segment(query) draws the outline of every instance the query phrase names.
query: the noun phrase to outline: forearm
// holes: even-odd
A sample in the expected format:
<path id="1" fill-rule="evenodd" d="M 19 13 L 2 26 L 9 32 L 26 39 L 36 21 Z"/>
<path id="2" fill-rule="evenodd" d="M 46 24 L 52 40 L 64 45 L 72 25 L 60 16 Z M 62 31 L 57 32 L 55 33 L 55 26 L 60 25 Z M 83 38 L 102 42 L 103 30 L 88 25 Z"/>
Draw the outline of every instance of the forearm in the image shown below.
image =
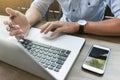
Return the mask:
<path id="1" fill-rule="evenodd" d="M 120 19 L 114 18 L 115 19 L 111 19 L 98 22 L 88 22 L 88 23 L 85 27 L 84 32 L 85 30 L 85 33 L 97 35 L 106 36 L 120 36 Z"/>
<path id="2" fill-rule="evenodd" d="M 41 17 L 41 13 L 40 12 L 37 8 L 31 7 L 26 11 L 25 15 L 28 21 L 31 26 L 35 24 L 39 21 L 40 21 Z"/>

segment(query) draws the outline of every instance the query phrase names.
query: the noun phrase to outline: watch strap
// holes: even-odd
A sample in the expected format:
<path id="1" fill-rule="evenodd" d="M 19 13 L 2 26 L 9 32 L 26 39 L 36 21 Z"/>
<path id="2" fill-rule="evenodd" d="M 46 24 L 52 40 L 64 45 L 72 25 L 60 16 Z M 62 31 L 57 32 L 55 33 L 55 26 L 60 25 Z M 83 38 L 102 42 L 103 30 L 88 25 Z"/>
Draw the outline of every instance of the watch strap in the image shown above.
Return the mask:
<path id="1" fill-rule="evenodd" d="M 79 29 L 78 33 L 83 34 L 84 32 L 84 25 L 80 25 L 79 28 Z"/>

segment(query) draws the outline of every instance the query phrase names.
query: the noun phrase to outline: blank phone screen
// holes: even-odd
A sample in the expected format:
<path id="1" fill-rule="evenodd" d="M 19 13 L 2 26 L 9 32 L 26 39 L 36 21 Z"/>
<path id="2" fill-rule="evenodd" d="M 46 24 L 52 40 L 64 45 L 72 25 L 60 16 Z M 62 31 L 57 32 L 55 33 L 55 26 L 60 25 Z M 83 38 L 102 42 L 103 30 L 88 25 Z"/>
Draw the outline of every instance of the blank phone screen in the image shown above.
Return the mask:
<path id="1" fill-rule="evenodd" d="M 108 52 L 110 51 L 107 50 L 94 47 L 93 47 L 85 63 L 86 64 L 93 67 L 103 70 L 105 64 L 106 58 L 107 60 Z"/>

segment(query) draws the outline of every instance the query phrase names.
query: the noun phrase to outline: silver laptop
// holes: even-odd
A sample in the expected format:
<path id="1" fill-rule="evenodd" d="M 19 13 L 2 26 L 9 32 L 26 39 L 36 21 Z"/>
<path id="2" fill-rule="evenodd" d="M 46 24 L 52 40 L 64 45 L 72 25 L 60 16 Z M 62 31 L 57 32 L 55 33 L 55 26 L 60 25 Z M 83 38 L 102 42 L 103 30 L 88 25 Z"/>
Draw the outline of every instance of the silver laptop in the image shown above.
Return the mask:
<path id="1" fill-rule="evenodd" d="M 20 40 L 16 40 L 14 37 L 10 37 L 6 39 L 7 38 L 0 38 L 0 60 L 14 66 L 24 70 L 33 74 L 41 77 L 47 80 L 64 80 L 69 72 L 73 64 L 77 58 L 79 54 L 81 49 L 83 46 L 85 42 L 85 39 L 83 38 L 67 35 L 59 35 L 55 37 L 49 37 L 51 33 L 50 31 L 47 35 L 44 35 L 40 33 L 40 29 L 35 28 L 31 28 L 31 29 L 28 35 L 25 39 Z"/>

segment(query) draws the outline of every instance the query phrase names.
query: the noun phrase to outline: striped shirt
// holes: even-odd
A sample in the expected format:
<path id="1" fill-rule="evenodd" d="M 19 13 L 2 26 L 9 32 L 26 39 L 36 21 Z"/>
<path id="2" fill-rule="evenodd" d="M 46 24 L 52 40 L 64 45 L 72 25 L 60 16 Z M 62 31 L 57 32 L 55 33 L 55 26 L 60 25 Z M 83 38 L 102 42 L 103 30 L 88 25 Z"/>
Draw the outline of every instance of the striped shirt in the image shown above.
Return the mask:
<path id="1" fill-rule="evenodd" d="M 120 0 L 57 0 L 60 5 L 61 9 L 62 9 L 63 15 L 60 20 L 63 21 L 70 21 L 74 22 L 79 20 L 82 19 L 89 21 L 99 21 L 103 19 L 105 11 L 106 6 L 108 5 L 110 8 L 112 12 L 116 18 L 120 18 Z M 54 0 L 34 0 L 34 1 L 31 5 L 32 7 L 36 7 L 41 12 L 42 16 L 44 16 L 46 12 L 47 11 L 50 4 L 53 3 Z"/>

